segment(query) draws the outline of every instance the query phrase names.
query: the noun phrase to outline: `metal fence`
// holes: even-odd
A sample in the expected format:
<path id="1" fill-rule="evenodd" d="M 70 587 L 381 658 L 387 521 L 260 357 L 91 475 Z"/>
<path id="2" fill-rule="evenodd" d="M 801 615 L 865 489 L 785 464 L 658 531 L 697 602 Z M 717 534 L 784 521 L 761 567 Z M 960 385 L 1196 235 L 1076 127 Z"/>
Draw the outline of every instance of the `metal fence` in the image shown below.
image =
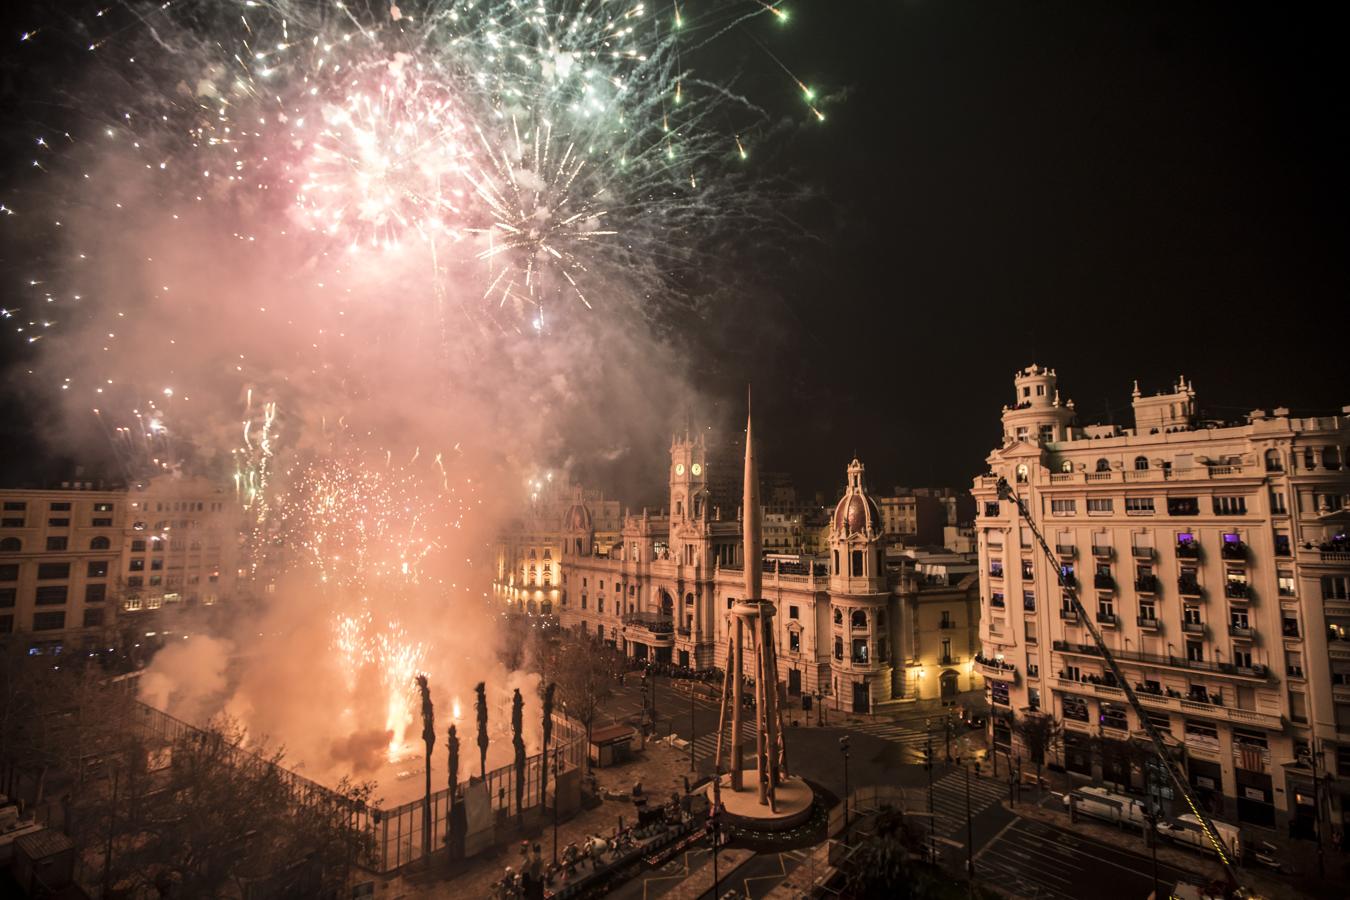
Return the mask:
<path id="1" fill-rule="evenodd" d="M 387 810 L 368 811 L 364 816 L 363 825 L 372 829 L 375 839 L 374 857 L 367 867 L 382 873 L 394 871 L 423 857 L 423 812 L 427 798 L 420 798 Z M 547 764 L 553 767 L 555 760 L 566 769 L 582 766 L 586 750 L 585 732 L 581 725 L 555 713 L 552 744 L 549 750 Z M 510 764 L 486 772 L 487 792 L 494 820 L 517 813 L 515 765 Z M 546 763 L 541 754 L 533 754 L 526 759 L 523 809 L 528 810 L 544 806 L 541 794 L 541 766 Z M 443 847 L 447 829 L 449 786 L 431 795 L 433 853 Z M 470 846 L 490 829 L 482 833 L 471 833 L 465 837 Z M 472 775 L 471 782 L 478 783 L 484 779 Z M 550 771 L 550 784 L 554 783 L 554 773 Z"/>
<path id="2" fill-rule="evenodd" d="M 388 810 L 371 807 L 353 810 L 355 824 L 373 837 L 372 857 L 362 862 L 363 867 L 382 873 L 394 871 L 423 856 L 422 826 L 426 798 L 419 798 Z M 207 734 L 203 730 L 159 710 L 136 701 L 135 726 L 144 738 L 168 746 L 181 738 Z M 560 714 L 555 714 L 548 764 L 574 768 L 583 765 L 586 748 L 584 727 Z M 339 794 L 320 784 L 241 749 L 236 749 L 239 764 L 264 764 L 272 767 L 291 789 L 298 803 L 328 802 L 346 803 Z M 516 771 L 513 763 L 487 772 L 487 790 L 494 819 L 516 812 Z M 541 754 L 536 753 L 526 758 L 523 807 L 527 810 L 544 805 L 541 795 Z M 442 848 L 447 829 L 449 786 L 431 795 L 433 838 L 432 851 Z M 469 839 L 491 837 L 489 828 L 481 835 L 469 835 Z M 483 780 L 474 775 L 474 783 Z"/>

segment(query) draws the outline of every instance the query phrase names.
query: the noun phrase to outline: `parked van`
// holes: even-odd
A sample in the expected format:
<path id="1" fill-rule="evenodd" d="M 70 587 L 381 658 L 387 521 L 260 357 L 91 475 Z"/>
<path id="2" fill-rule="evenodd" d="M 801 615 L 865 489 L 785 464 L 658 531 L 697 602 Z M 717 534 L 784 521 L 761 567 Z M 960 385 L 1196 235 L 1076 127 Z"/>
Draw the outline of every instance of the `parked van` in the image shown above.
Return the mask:
<path id="1" fill-rule="evenodd" d="M 1191 814 L 1185 814 L 1173 821 L 1159 822 L 1157 828 L 1159 834 L 1178 843 L 1189 845 L 1203 852 L 1213 853 L 1214 849 L 1198 818 Z M 1236 827 L 1220 821 L 1211 820 L 1217 837 L 1222 842 L 1229 857 L 1235 861 L 1243 859 L 1240 832 Z"/>
<path id="2" fill-rule="evenodd" d="M 1085 787 L 1073 791 L 1067 798 L 1071 808 L 1079 814 L 1121 825 L 1127 825 L 1146 831 L 1148 827 L 1148 809 L 1143 801 L 1126 795 L 1114 793 L 1102 787 Z"/>

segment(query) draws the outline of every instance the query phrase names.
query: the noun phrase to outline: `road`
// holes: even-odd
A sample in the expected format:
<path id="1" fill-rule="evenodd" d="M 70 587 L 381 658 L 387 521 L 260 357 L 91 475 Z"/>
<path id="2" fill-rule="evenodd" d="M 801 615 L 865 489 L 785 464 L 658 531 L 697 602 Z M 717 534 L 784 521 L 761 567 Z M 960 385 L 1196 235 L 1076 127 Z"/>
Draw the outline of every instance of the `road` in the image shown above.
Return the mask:
<path id="1" fill-rule="evenodd" d="M 976 852 L 976 877 L 984 881 L 995 881 L 1006 890 L 1020 897 L 1071 900 L 1088 896 L 1108 900 L 1140 900 L 1153 891 L 1151 857 L 1099 842 L 1063 828 L 1028 819 L 1016 818 Z M 1160 862 L 1157 866 L 1161 891 L 1167 891 L 1180 880 L 1203 883 L 1206 879 L 1194 873 Z"/>
<path id="2" fill-rule="evenodd" d="M 962 872 L 968 859 L 966 773 L 962 768 L 943 765 L 946 748 L 939 720 L 931 713 L 918 712 L 886 721 L 846 724 L 844 715 L 829 709 L 824 727 L 795 706 L 784 713 L 788 723 L 788 747 L 793 770 L 838 796 L 844 795 L 844 775 L 838 737 L 850 735 L 849 786 L 888 784 L 905 787 L 910 811 L 922 818 L 928 809 L 927 773 L 917 763 L 931 736 L 935 764 L 933 775 L 933 833 L 935 846 L 948 871 Z M 970 777 L 970 827 L 977 880 L 996 882 L 1018 896 L 1055 900 L 1091 896 L 1114 900 L 1141 900 L 1153 890 L 1150 857 L 1107 845 L 1068 830 L 1018 817 L 1001 804 L 1008 796 L 1007 781 L 993 777 L 986 766 L 981 777 Z M 684 740 L 695 735 L 695 755 L 700 773 L 709 772 L 715 751 L 718 702 L 694 697 L 692 715 L 689 694 L 674 689 L 667 678 L 657 678 L 658 733 L 674 733 Z M 801 852 L 757 854 L 728 877 L 728 887 L 741 897 L 762 897 L 800 861 Z M 632 677 L 607 703 L 605 712 L 618 720 L 637 721 L 643 708 L 636 678 Z M 643 893 L 651 897 L 708 862 L 696 851 L 644 886 Z M 1197 875 L 1160 862 L 1159 879 L 1164 888 Z M 748 747 L 753 747 L 756 732 L 745 722 L 742 733 Z M 963 746 L 959 735 L 953 742 L 953 753 Z"/>

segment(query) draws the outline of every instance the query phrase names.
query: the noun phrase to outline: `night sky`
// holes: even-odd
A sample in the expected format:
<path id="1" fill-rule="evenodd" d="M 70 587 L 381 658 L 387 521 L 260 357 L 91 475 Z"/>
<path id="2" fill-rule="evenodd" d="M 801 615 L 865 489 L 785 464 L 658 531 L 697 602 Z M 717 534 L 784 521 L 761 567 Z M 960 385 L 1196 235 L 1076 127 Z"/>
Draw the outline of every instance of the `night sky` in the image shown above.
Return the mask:
<path id="1" fill-rule="evenodd" d="M 721 256 L 726 283 L 737 284 L 702 319 L 669 313 L 658 323 L 681 350 L 695 384 L 738 416 L 745 383 L 754 382 L 764 467 L 794 472 L 804 488 L 833 489 L 855 450 L 868 463 L 872 484 L 968 484 L 997 440 L 999 407 L 1010 399 L 1013 371 L 1034 361 L 1057 368 L 1083 419 L 1127 422 L 1132 379 L 1146 391 L 1166 388 L 1180 372 L 1195 381 L 1203 409 L 1213 418 L 1235 418 L 1257 406 L 1333 413 L 1350 400 L 1345 361 L 1347 108 L 1339 23 L 1275 4 L 798 1 L 776 51 L 825 98 L 826 123 L 807 122 L 800 108 L 770 111 L 790 120 L 765 160 L 792 188 L 795 237 L 748 227 L 741 243 Z M 21 177 L 24 160 L 13 154 L 49 69 L 64 63 L 57 49 L 48 57 L 9 53 L 0 65 L 0 114 L 6 118 L 4 187 Z M 783 78 L 747 43 L 738 58 L 734 43 L 725 64 L 742 71 L 747 93 L 785 92 Z M 6 466 L 20 454 L 27 399 L 11 390 L 5 398 Z M 33 15 L 7 3 L 0 40 L 12 47 Z M 12 283 L 23 249 L 0 247 L 3 281 Z M 23 362 L 13 341 L 5 338 L 9 365 Z"/>

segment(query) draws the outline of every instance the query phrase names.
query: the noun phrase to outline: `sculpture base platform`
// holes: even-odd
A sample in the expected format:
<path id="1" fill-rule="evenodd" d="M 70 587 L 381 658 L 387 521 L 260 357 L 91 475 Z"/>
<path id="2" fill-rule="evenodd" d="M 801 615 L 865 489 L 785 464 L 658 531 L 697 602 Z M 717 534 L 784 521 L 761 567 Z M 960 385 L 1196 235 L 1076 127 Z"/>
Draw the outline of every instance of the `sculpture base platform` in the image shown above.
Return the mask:
<path id="1" fill-rule="evenodd" d="M 814 793 L 811 787 L 799 777 L 791 776 L 783 780 L 775 792 L 775 810 L 771 811 L 769 805 L 760 803 L 755 770 L 746 769 L 744 773 L 744 789 L 739 792 L 731 790 L 729 774 L 721 776 L 720 796 L 724 821 L 731 825 L 759 831 L 784 831 L 797 827 L 809 819 L 812 813 Z M 712 783 L 706 789 L 710 803 L 715 798 Z"/>

